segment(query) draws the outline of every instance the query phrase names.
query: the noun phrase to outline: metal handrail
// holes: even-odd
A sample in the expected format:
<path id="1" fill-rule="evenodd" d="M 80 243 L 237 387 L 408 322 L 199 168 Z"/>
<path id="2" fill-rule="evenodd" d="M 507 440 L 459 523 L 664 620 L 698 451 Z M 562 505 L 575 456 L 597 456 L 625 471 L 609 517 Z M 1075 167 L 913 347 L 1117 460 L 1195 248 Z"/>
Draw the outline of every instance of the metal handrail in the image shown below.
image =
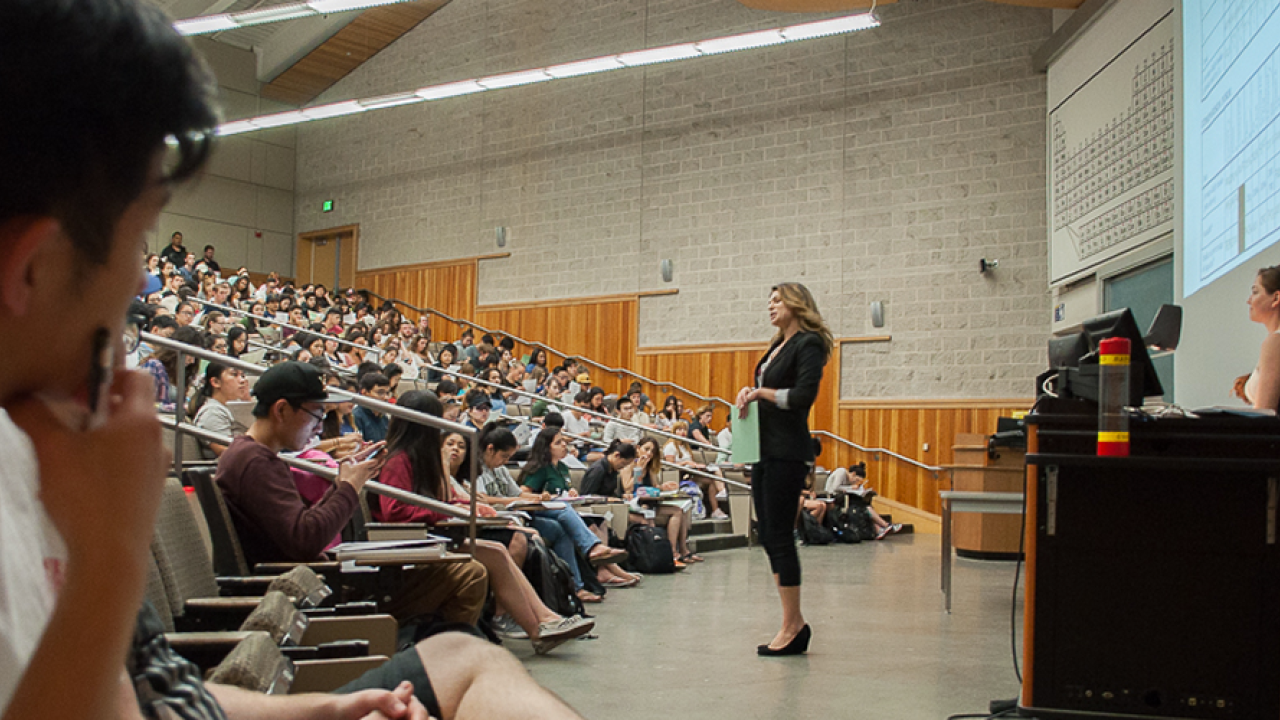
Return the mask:
<path id="1" fill-rule="evenodd" d="M 659 388 L 677 390 L 705 402 L 718 402 L 732 409 L 733 403 L 718 396 L 705 396 L 675 383 L 656 381 L 625 368 L 613 368 L 585 357 L 564 353 L 544 343 L 526 340 L 509 333 L 499 333 L 524 346 L 542 349 L 566 359 L 572 357 L 607 373 L 618 375 L 626 375 Z M 483 327 L 471 321 L 452 317 L 437 310 L 420 308 L 398 299 L 384 297 L 372 291 L 363 290 L 370 295 L 389 303 L 397 304 L 421 314 L 434 315 L 454 324 L 468 326 L 483 333 L 494 334 L 495 331 Z"/>
<path id="2" fill-rule="evenodd" d="M 225 311 L 256 319 L 256 320 L 310 335 L 316 335 L 326 340 L 331 339 L 335 340 L 341 345 L 358 348 L 368 351 L 372 350 L 381 354 L 381 350 L 367 345 L 363 346 L 333 335 L 322 333 L 318 334 L 310 328 L 295 326 L 288 323 L 263 316 L 231 306 L 221 305 L 210 301 L 192 297 L 189 301 L 198 303 L 221 311 Z"/>
<path id="3" fill-rule="evenodd" d="M 664 459 L 660 461 L 662 465 L 688 473 L 720 481 L 750 490 L 750 485 L 733 480 L 707 472 L 670 462 Z M 608 447 L 600 440 L 568 432 L 562 428 L 561 433 L 572 439 L 584 441 L 596 447 Z M 504 415 L 502 419 L 517 421 L 518 423 L 541 427 L 544 425 L 530 417 Z"/>
<path id="4" fill-rule="evenodd" d="M 950 469 L 939 466 L 928 465 L 885 448 L 868 448 L 824 430 L 812 430 L 810 434 L 830 438 L 862 452 L 870 454 L 886 454 L 898 460 L 933 473 L 935 478 L 942 472 L 946 472 Z"/>
<path id="5" fill-rule="evenodd" d="M 584 357 L 574 356 L 561 352 L 543 343 L 525 340 L 509 333 L 500 333 L 525 346 L 543 349 L 565 358 L 576 357 L 581 361 L 607 372 L 615 374 L 625 374 L 660 388 L 672 388 L 704 401 L 721 403 L 729 407 L 732 413 L 735 404 L 718 396 L 704 396 L 674 383 L 656 381 L 624 368 L 612 368 Z M 831 438 L 866 453 L 886 454 L 899 460 L 934 473 L 935 477 L 941 472 L 946 472 L 945 468 L 928 465 L 884 448 L 868 448 L 824 430 L 817 430 L 810 433 Z M 393 304 L 397 304 L 421 314 L 435 315 L 457 325 L 465 325 L 485 333 L 493 334 L 495 332 L 468 320 L 455 318 L 437 310 L 420 308 L 398 299 L 388 298 L 369 290 L 363 290 L 370 295 Z M 690 444 L 700 444 L 693 440 L 686 439 Z"/>
<path id="6" fill-rule="evenodd" d="M 539 395 L 477 378 L 468 378 L 468 382 L 476 383 L 486 386 L 499 388 L 505 392 L 536 399 L 562 407 L 568 408 L 579 414 L 584 414 L 603 419 L 607 421 L 639 429 L 646 433 L 659 435 L 668 438 L 680 440 L 692 445 L 696 445 L 704 449 L 723 451 L 718 446 L 704 443 L 629 421 L 621 420 L 610 415 L 576 407 L 569 403 L 545 396 Z M 423 363 L 421 367 L 432 369 L 451 375 L 459 374 L 438 365 Z"/>
<path id="7" fill-rule="evenodd" d="M 373 409 L 392 417 L 396 417 L 418 424 L 423 424 L 458 433 L 468 438 L 471 448 L 471 472 L 473 477 L 478 476 L 479 449 L 479 433 L 473 428 L 361 395 L 351 393 L 335 388 L 329 388 L 328 393 L 355 404 Z M 150 333 L 142 332 L 141 337 L 153 346 L 170 348 L 177 352 L 175 366 L 183 369 L 175 380 L 176 390 L 175 418 L 185 417 L 186 408 L 185 365 L 184 354 L 223 364 L 253 375 L 260 375 L 269 369 Z M 477 531 L 476 499 L 473 494 L 469 503 L 469 531 L 470 547 L 475 547 Z M 180 475 L 182 467 L 181 427 L 175 427 L 174 447 L 173 452 L 175 473 Z"/>
<path id="8" fill-rule="evenodd" d="M 467 519 L 467 512 L 453 505 L 371 480 L 365 483 L 364 488 L 373 493 L 390 497 L 405 503 L 462 519 Z M 225 445 L 229 445 L 233 438 L 187 423 L 181 423 L 162 416 L 161 425 L 207 441 Z M 303 470 L 332 481 L 336 481 L 338 474 L 336 470 L 301 458 L 288 455 L 278 455 L 279 459 L 289 466 Z"/>

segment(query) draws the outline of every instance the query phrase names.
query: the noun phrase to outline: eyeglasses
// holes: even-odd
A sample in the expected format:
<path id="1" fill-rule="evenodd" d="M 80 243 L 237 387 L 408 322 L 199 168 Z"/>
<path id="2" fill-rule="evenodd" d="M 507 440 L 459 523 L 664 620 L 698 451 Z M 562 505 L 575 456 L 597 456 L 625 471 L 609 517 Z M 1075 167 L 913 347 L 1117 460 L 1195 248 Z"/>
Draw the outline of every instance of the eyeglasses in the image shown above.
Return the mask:
<path id="1" fill-rule="evenodd" d="M 309 416 L 318 423 L 322 423 L 324 420 L 324 414 L 322 413 L 317 414 L 300 405 L 295 407 L 296 410 Z"/>

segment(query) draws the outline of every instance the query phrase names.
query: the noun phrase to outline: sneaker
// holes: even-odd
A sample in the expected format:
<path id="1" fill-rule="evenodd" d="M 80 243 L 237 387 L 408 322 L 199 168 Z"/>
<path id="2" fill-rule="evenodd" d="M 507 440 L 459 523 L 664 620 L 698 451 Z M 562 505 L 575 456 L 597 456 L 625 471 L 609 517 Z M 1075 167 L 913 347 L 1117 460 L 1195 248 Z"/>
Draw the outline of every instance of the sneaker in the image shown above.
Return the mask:
<path id="1" fill-rule="evenodd" d="M 876 540 L 882 540 L 889 536 L 901 532 L 902 528 L 902 524 L 893 524 L 887 526 L 876 535 Z"/>
<path id="2" fill-rule="evenodd" d="M 717 500 L 722 500 L 728 498 L 728 494 L 727 490 L 721 490 L 716 493 Z"/>
<path id="3" fill-rule="evenodd" d="M 711 515 L 712 519 L 718 520 L 729 519 L 729 516 L 722 510 L 718 509 Z"/>
<path id="4" fill-rule="evenodd" d="M 595 622 L 578 615 L 565 617 L 557 621 L 545 622 L 540 625 L 540 637 L 531 641 L 536 654 L 544 655 L 568 640 L 588 633 L 594 628 Z"/>
<path id="5" fill-rule="evenodd" d="M 501 638 L 511 640 L 521 640 L 528 639 L 528 633 L 518 625 L 511 616 L 506 614 L 493 618 L 491 626 L 495 634 Z"/>

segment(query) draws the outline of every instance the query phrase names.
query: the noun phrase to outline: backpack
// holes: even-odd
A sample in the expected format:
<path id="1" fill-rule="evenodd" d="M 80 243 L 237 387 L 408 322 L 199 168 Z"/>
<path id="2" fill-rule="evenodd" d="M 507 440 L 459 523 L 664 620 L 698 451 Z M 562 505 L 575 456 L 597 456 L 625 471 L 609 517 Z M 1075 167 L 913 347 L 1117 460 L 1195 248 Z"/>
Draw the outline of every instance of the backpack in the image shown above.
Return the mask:
<path id="1" fill-rule="evenodd" d="M 823 526 L 814 516 L 807 511 L 801 511 L 800 516 L 801 525 L 800 530 L 800 537 L 805 545 L 826 545 L 834 542 L 835 537 L 832 531 Z"/>
<path id="2" fill-rule="evenodd" d="M 628 563 L 629 569 L 648 574 L 667 574 L 675 572 L 673 550 L 664 529 L 641 524 L 636 524 L 629 527 L 626 533 L 625 545 L 629 556 Z"/>
<path id="3" fill-rule="evenodd" d="M 874 540 L 877 535 L 874 522 L 871 517 L 869 504 L 863 499 L 855 495 L 846 495 L 846 507 L 842 514 L 846 518 L 845 522 L 860 539 L 864 541 Z"/>
<path id="4" fill-rule="evenodd" d="M 826 514 L 824 522 L 833 535 L 836 542 L 844 544 L 857 544 L 863 541 L 858 530 L 851 525 L 848 511 L 833 505 Z"/>
<path id="5" fill-rule="evenodd" d="M 576 593 L 569 567 L 545 545 L 541 538 L 531 537 L 528 542 L 528 547 L 522 570 L 524 574 L 542 602 L 551 610 L 564 617 L 583 614 L 584 608 Z"/>

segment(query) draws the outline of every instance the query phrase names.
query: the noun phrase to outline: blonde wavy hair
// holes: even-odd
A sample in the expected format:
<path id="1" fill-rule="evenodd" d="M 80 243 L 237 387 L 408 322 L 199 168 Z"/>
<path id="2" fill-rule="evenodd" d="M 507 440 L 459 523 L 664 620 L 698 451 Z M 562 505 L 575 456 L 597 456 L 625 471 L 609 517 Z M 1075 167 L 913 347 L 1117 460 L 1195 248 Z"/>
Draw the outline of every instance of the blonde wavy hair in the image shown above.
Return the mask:
<path id="1" fill-rule="evenodd" d="M 802 283 L 786 282 L 773 286 L 770 292 L 778 292 L 782 302 L 798 320 L 801 330 L 817 333 L 822 340 L 826 353 L 830 355 L 834 347 L 833 335 L 823 320 L 811 293 Z M 780 328 L 771 342 L 776 343 L 782 340 L 783 332 Z"/>

